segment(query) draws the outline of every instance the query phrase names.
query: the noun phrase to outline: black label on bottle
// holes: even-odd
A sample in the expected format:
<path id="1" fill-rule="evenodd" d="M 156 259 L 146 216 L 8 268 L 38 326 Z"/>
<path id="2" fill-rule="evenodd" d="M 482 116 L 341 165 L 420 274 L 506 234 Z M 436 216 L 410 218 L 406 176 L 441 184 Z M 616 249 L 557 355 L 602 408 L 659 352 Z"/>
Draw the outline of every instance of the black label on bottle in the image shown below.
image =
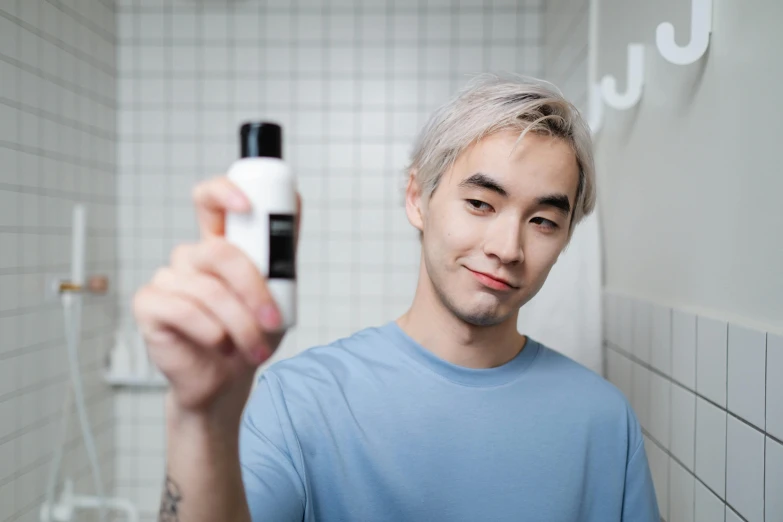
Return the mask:
<path id="1" fill-rule="evenodd" d="M 269 214 L 269 278 L 288 279 L 295 279 L 295 247 L 294 234 L 295 228 L 294 219 L 294 215 L 288 214 Z"/>

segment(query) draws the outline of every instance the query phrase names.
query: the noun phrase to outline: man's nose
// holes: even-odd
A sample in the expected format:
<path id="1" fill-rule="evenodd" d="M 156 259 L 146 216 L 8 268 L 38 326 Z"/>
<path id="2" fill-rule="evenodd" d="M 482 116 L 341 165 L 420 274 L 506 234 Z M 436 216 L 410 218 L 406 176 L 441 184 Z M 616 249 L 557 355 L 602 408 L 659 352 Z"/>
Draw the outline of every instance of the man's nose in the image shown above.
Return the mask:
<path id="1" fill-rule="evenodd" d="M 518 219 L 497 220 L 490 228 L 487 232 L 484 243 L 484 253 L 489 256 L 497 257 L 502 264 L 513 264 L 520 263 L 524 260 L 523 247 L 523 242 L 520 223 Z"/>

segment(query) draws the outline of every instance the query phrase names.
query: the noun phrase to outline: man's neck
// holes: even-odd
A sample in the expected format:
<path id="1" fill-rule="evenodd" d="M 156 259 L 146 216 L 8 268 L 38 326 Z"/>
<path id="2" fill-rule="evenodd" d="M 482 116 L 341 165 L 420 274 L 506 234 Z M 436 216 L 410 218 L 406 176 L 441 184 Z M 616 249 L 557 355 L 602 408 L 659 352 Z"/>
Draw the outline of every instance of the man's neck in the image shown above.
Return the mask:
<path id="1" fill-rule="evenodd" d="M 502 323 L 492 326 L 477 326 L 467 323 L 455 316 L 440 300 L 431 286 L 427 274 L 423 273 L 420 277 L 416 293 L 411 308 L 396 321 L 403 331 L 426 349 L 442 359 L 456 365 L 471 368 L 491 368 L 503 365 L 515 357 L 524 346 L 526 338 L 518 332 L 516 323 L 518 314 L 514 314 Z"/>

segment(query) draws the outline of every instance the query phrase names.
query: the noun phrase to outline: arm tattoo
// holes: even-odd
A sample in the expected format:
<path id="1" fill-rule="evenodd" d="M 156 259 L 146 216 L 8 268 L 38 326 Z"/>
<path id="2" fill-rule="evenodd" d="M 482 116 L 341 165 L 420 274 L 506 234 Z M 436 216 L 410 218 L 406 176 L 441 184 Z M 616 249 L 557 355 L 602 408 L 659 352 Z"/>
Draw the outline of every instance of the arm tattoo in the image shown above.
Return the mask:
<path id="1" fill-rule="evenodd" d="M 175 482 L 167 474 L 166 478 L 165 487 L 159 513 L 159 522 L 179 522 L 179 504 L 182 499 L 182 496 L 179 488 Z"/>

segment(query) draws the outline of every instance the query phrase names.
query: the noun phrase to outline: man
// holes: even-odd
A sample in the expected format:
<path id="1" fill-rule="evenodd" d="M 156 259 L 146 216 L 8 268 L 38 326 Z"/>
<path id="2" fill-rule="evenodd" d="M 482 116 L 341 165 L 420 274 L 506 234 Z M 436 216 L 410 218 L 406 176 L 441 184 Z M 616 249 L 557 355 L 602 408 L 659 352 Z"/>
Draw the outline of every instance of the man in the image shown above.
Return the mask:
<path id="1" fill-rule="evenodd" d="M 276 330 L 280 317 L 251 261 L 222 238 L 224 211 L 249 211 L 248 201 L 224 177 L 204 183 L 194 193 L 204 240 L 175 249 L 171 262 L 136 296 L 135 311 L 154 360 L 172 383 L 167 401 L 168 467 L 161 519 L 186 521 L 515 521 L 658 522 L 659 516 L 639 424 L 623 395 L 604 379 L 516 330 L 518 310 L 538 292 L 578 222 L 594 208 L 595 182 L 589 130 L 573 106 L 546 82 L 480 76 L 432 116 L 415 145 L 406 192 L 407 219 L 422 233 L 421 269 L 411 309 L 398 319 L 277 363 L 264 372 L 246 405 L 256 367 L 270 356 L 282 338 Z"/>

